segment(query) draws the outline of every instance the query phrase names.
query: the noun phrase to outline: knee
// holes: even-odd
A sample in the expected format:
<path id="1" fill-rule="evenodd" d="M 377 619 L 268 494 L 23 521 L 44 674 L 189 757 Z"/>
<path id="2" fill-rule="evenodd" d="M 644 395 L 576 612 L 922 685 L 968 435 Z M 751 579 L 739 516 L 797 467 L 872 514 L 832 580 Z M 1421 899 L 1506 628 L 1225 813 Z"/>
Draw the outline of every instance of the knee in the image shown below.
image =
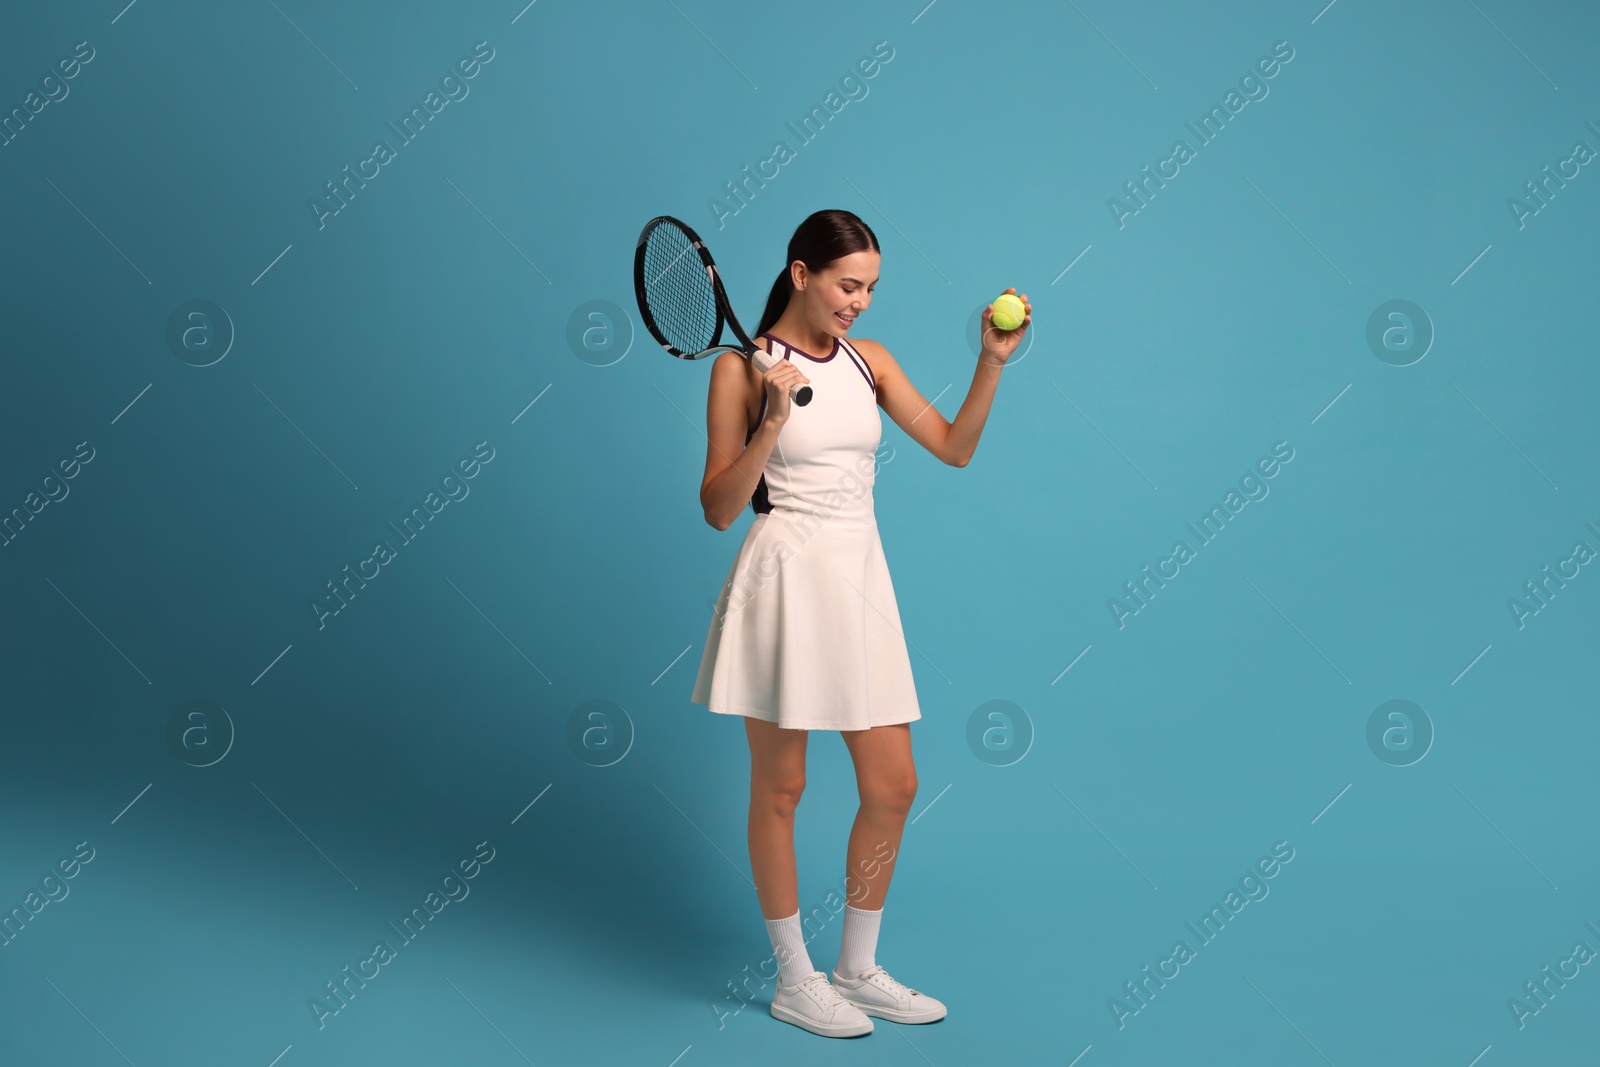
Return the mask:
<path id="1" fill-rule="evenodd" d="M 918 789 L 918 781 L 913 769 L 906 772 L 885 777 L 873 783 L 871 787 L 862 791 L 862 803 L 902 816 L 909 812 Z"/>
<path id="2" fill-rule="evenodd" d="M 752 792 L 752 806 L 756 811 L 785 818 L 792 818 L 799 803 L 806 784 L 803 773 L 765 782 Z"/>

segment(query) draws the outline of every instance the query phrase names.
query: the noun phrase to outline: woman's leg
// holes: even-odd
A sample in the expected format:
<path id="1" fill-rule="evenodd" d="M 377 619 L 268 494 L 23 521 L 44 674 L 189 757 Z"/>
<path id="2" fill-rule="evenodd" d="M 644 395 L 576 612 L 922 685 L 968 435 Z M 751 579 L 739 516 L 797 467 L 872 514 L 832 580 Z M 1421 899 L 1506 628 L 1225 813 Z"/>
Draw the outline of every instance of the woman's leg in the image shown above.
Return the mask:
<path id="1" fill-rule="evenodd" d="M 840 731 L 855 765 L 860 804 L 847 846 L 846 901 L 856 909 L 881 910 L 887 893 L 905 822 L 917 790 L 917 779 L 912 757 L 909 722 L 856 731 Z"/>
<path id="2" fill-rule="evenodd" d="M 751 759 L 751 771 L 748 840 L 752 869 L 761 911 L 765 919 L 774 920 L 792 916 L 799 910 L 793 831 L 795 812 L 805 785 L 805 760 L 808 731 L 779 728 L 776 724 L 745 716 Z"/>

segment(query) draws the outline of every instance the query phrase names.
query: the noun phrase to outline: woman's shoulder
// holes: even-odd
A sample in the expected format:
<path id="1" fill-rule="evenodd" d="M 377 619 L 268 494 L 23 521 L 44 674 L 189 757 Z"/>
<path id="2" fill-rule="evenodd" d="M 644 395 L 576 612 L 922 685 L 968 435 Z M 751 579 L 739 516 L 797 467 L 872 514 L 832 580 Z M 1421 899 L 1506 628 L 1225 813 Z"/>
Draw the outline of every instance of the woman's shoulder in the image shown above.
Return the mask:
<path id="1" fill-rule="evenodd" d="M 754 383 L 759 374 L 751 360 L 742 353 L 732 348 L 721 352 L 712 361 L 712 375 L 713 379 L 725 377 L 741 381 L 748 385 Z M 765 346 L 758 339 L 757 344 L 765 350 Z"/>
<path id="2" fill-rule="evenodd" d="M 731 369 L 738 366 L 747 372 L 754 371 L 754 364 L 741 352 L 731 348 L 719 353 L 713 360 L 713 366 L 714 370 L 719 367 Z M 764 351 L 770 351 L 770 346 L 764 335 L 752 338 L 753 344 Z"/>
<path id="3" fill-rule="evenodd" d="M 895 366 L 894 358 L 880 342 L 865 338 L 848 338 L 851 344 L 868 364 L 876 378 L 881 372 Z"/>

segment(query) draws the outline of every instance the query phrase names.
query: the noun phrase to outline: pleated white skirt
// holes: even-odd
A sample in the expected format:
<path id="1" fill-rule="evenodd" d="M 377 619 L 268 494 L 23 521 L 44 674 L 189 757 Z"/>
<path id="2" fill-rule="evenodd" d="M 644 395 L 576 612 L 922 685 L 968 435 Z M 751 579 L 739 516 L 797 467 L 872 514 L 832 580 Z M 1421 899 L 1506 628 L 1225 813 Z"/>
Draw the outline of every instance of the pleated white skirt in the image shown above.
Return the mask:
<path id="1" fill-rule="evenodd" d="M 758 718 L 794 730 L 855 730 L 913 721 L 922 717 L 892 582 L 876 524 L 816 518 L 802 512 L 776 509 L 755 517 L 734 560 L 714 611 L 691 699 L 713 712 Z"/>

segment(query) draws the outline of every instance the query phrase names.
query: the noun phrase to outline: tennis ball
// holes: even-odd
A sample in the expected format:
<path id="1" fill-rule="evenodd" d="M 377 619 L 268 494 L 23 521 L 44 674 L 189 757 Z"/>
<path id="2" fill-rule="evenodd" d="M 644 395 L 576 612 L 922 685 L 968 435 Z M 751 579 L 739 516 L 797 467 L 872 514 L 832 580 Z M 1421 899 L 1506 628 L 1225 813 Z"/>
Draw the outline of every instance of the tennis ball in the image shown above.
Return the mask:
<path id="1" fill-rule="evenodd" d="M 1026 314 L 1025 304 L 1016 296 L 1010 293 L 999 296 L 991 305 L 991 323 L 998 329 L 1006 331 L 1014 330 L 1021 325 Z"/>

